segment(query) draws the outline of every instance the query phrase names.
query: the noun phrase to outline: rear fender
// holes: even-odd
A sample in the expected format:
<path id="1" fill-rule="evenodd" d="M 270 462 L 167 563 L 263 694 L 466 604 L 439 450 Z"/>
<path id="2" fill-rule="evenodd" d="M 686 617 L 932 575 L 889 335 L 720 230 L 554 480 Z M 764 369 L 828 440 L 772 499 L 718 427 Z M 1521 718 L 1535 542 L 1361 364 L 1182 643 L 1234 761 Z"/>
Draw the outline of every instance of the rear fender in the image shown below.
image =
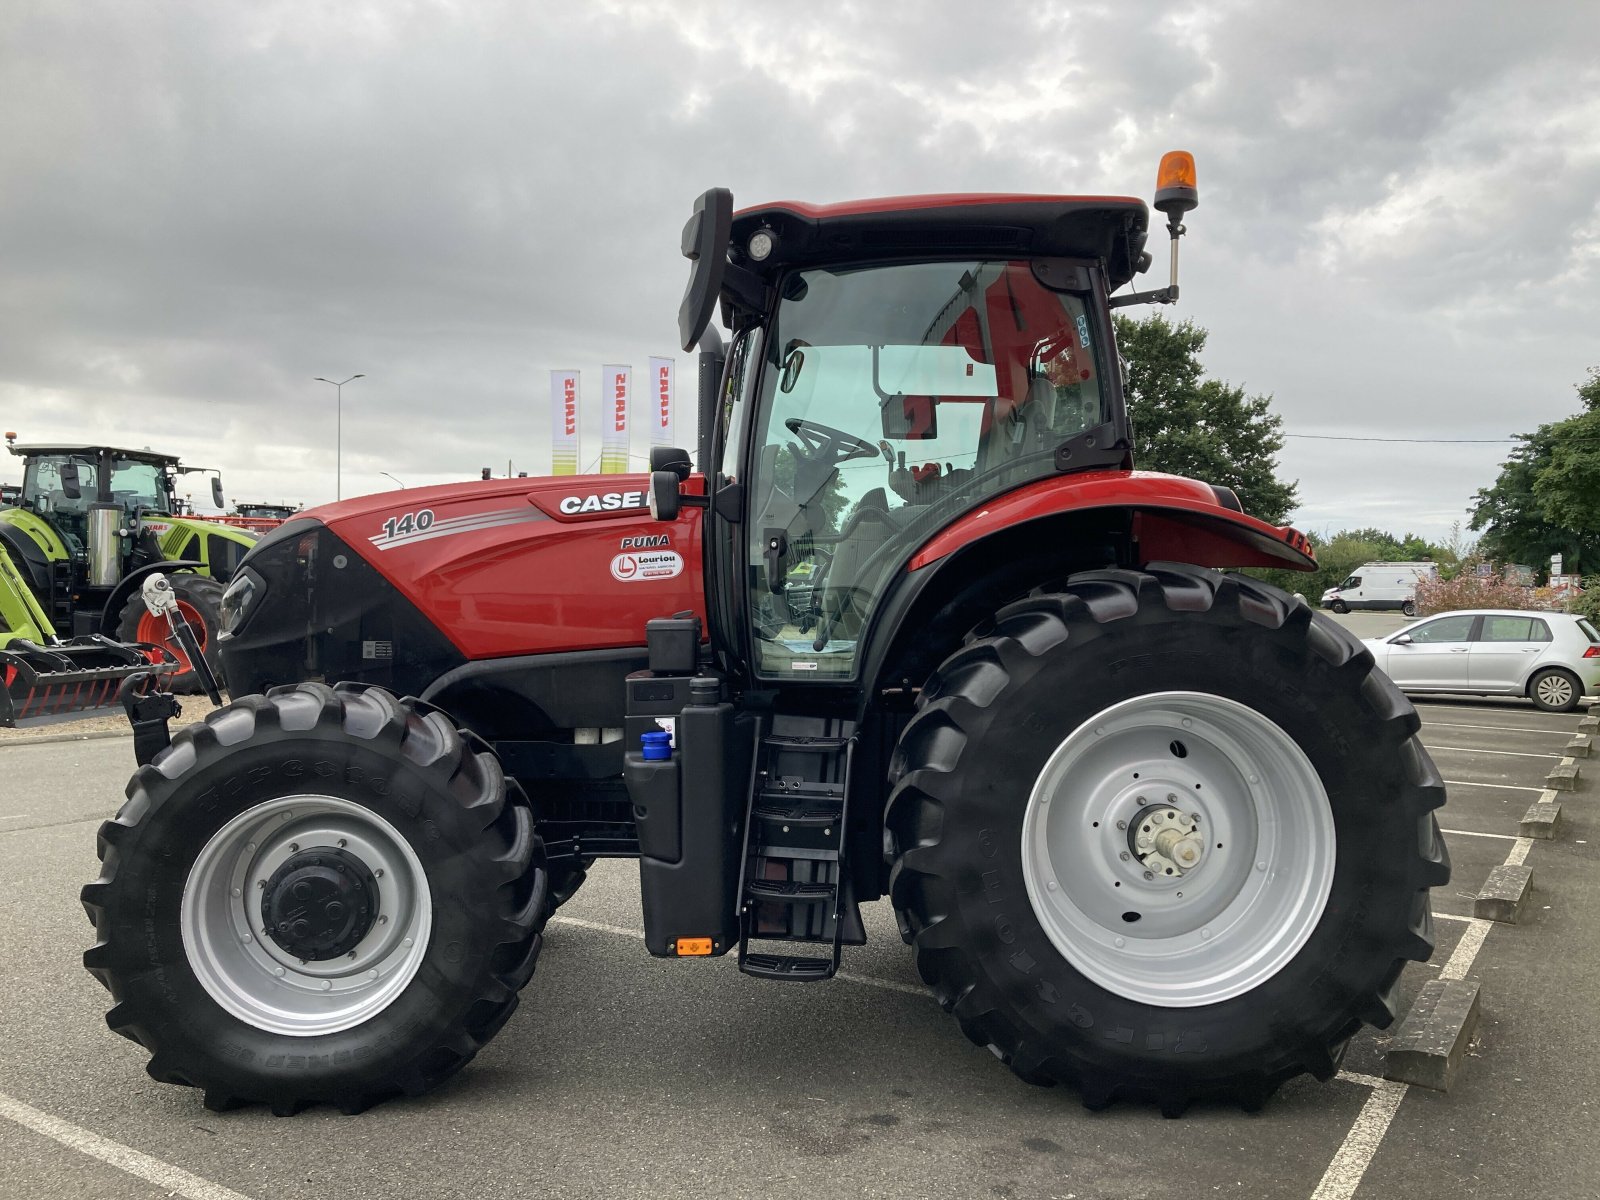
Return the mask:
<path id="1" fill-rule="evenodd" d="M 1313 571 L 1317 564 L 1308 538 L 1290 526 L 1272 526 L 1237 509 L 1237 500 L 1229 490 L 1182 477 L 1138 471 L 1097 471 L 1042 480 L 1004 495 L 953 522 L 928 541 L 909 561 L 911 571 L 922 569 L 1002 529 L 1010 529 L 1064 515 L 1110 509 L 1127 511 L 1132 517 L 1128 565 L 1139 566 L 1152 561 L 1175 561 L 1210 567 L 1261 567 Z"/>
<path id="2" fill-rule="evenodd" d="M 101 613 L 100 632 L 107 637 L 115 638 L 121 614 L 128 600 L 142 585 L 145 578 L 158 571 L 170 573 L 178 571 L 204 571 L 205 564 L 196 560 L 179 559 L 160 561 L 146 565 L 126 575 L 111 592 Z"/>
<path id="3" fill-rule="evenodd" d="M 1308 539 L 1291 528 L 1275 527 L 1238 511 L 1232 493 L 1180 477 L 1121 471 L 1087 473 L 1041 481 L 996 499 L 945 527 L 919 550 L 888 588 L 864 637 L 862 704 L 869 707 L 884 689 L 904 691 L 918 687 L 965 635 L 999 608 L 1037 587 L 1057 587 L 1073 572 L 1108 567 L 1132 568 L 1163 560 L 1220 568 L 1248 566 L 1311 570 L 1316 568 Z"/>

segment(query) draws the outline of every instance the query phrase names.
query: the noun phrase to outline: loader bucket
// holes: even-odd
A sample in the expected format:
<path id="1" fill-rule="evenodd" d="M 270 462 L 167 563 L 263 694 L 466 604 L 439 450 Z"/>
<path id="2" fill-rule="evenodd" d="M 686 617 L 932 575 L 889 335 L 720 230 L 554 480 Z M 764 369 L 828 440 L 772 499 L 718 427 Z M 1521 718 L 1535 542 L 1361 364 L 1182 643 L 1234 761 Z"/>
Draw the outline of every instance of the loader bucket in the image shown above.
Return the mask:
<path id="1" fill-rule="evenodd" d="M 0 651 L 0 728 L 35 726 L 107 711 L 120 711 L 117 695 L 122 680 L 139 671 L 152 671 L 162 675 L 176 669 L 176 660 L 165 648 L 145 643 L 118 643 L 99 635 L 90 635 L 46 647 L 24 638 L 12 638 Z"/>

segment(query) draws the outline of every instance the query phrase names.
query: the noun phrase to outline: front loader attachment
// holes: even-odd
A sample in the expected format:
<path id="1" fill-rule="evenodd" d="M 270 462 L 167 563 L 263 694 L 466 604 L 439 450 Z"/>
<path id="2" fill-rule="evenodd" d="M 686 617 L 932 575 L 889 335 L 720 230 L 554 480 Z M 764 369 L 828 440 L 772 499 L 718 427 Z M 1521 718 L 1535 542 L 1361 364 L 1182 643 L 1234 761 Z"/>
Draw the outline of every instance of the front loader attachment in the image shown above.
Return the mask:
<path id="1" fill-rule="evenodd" d="M 143 643 L 121 644 L 96 634 L 65 641 L 56 638 L 49 620 L 4 549 L 0 545 L 0 686 L 0 728 L 36 725 L 115 707 L 120 683 L 140 670 L 166 674 L 176 669 L 176 659 L 165 648 Z"/>
<path id="2" fill-rule="evenodd" d="M 122 644 L 95 634 L 52 645 L 42 645 L 26 638 L 0 636 L 0 727 L 27 727 L 118 708 L 118 690 L 123 681 L 141 670 L 168 673 L 176 669 L 176 659 L 164 648 L 144 643 Z"/>

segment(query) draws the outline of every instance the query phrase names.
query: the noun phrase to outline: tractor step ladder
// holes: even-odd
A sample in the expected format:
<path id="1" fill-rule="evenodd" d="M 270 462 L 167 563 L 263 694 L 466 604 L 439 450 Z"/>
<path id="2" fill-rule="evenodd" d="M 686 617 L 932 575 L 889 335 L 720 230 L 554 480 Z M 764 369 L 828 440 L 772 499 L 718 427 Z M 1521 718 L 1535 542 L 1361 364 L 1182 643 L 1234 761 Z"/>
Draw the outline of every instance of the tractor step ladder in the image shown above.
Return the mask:
<path id="1" fill-rule="evenodd" d="M 857 905 L 850 892 L 844 858 L 848 787 L 855 742 L 853 731 L 842 730 L 843 722 L 829 721 L 826 736 L 773 731 L 762 738 L 746 830 L 746 849 L 741 885 L 739 966 L 742 972 L 768 979 L 803 982 L 828 979 L 838 971 L 843 943 L 862 944 L 865 939 Z M 815 943 L 829 947 L 825 957 L 751 951 L 750 941 Z"/>

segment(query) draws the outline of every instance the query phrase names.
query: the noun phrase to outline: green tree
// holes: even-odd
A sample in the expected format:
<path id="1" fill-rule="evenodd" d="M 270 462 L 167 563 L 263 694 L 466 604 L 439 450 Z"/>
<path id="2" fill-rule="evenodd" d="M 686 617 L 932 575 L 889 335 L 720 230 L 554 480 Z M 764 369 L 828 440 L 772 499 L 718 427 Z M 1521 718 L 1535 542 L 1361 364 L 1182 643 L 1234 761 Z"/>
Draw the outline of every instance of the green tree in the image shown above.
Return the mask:
<path id="1" fill-rule="evenodd" d="M 1523 563 L 1542 569 L 1552 554 L 1562 553 L 1569 571 L 1595 572 L 1600 569 L 1600 369 L 1592 369 L 1586 382 L 1576 388 L 1585 411 L 1564 421 L 1542 425 L 1532 433 L 1518 435 L 1519 445 L 1512 451 L 1491 488 L 1478 489 L 1471 512 L 1470 529 L 1484 531 L 1476 549 L 1486 558 L 1505 563 Z"/>
<path id="2" fill-rule="evenodd" d="M 1134 459 L 1141 468 L 1180 474 L 1234 489 L 1248 513 L 1275 524 L 1282 523 L 1296 503 L 1297 485 L 1278 477 L 1276 457 L 1283 447 L 1282 419 L 1271 411 L 1271 396 L 1246 397 L 1244 390 L 1204 376 L 1199 357 L 1207 339 L 1207 331 L 1188 320 L 1173 325 L 1158 313 L 1141 320 L 1115 316 L 1118 346 L 1127 362 L 1126 396 L 1134 434 Z"/>

